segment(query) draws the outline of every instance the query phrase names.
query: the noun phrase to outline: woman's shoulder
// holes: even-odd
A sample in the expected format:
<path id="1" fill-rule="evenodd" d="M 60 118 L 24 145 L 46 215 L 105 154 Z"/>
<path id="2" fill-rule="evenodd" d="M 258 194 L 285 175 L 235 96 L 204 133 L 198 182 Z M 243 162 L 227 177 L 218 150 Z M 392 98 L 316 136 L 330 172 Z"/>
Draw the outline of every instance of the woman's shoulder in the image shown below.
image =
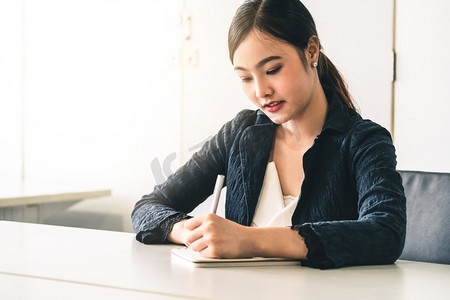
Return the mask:
<path id="1" fill-rule="evenodd" d="M 343 104 L 341 99 L 337 97 L 332 99 L 327 118 L 325 125 L 325 129 L 331 128 L 338 132 L 341 132 L 341 137 L 347 140 L 349 139 L 353 142 L 360 141 L 367 138 L 378 136 L 391 139 L 391 136 L 388 130 L 379 124 L 369 119 L 363 118 L 359 112 Z"/>
<path id="2" fill-rule="evenodd" d="M 232 121 L 237 122 L 247 122 L 252 120 L 256 120 L 257 115 L 258 111 L 256 110 L 246 109 L 242 109 L 242 110 L 238 112 L 234 118 L 233 117 Z"/>
<path id="3" fill-rule="evenodd" d="M 354 119 L 352 123 L 348 132 L 348 136 L 350 139 L 350 144 L 352 148 L 369 147 L 372 145 L 376 144 L 393 145 L 391 133 L 387 129 L 381 125 L 369 119 L 365 119 L 360 117 L 361 118 Z"/>
<path id="4" fill-rule="evenodd" d="M 365 119 L 361 117 L 360 117 L 356 119 L 355 118 L 351 127 L 353 134 L 362 135 L 371 135 L 377 133 L 389 136 L 390 137 L 391 136 L 389 131 L 384 127 L 378 123 L 370 119 Z"/>
<path id="5" fill-rule="evenodd" d="M 262 123 L 269 123 L 271 122 L 269 118 L 260 110 L 258 110 L 244 109 L 237 113 L 237 115 L 232 119 L 239 122 L 240 121 L 246 121 L 251 123 L 252 122 L 255 124 Z"/>
<path id="6" fill-rule="evenodd" d="M 272 123 L 270 119 L 262 112 L 259 110 L 244 109 L 238 112 L 236 116 L 225 125 L 231 129 L 231 130 L 236 131 L 236 130 L 240 131 L 244 130 L 248 127 L 256 125 L 264 124 L 268 124 Z"/>

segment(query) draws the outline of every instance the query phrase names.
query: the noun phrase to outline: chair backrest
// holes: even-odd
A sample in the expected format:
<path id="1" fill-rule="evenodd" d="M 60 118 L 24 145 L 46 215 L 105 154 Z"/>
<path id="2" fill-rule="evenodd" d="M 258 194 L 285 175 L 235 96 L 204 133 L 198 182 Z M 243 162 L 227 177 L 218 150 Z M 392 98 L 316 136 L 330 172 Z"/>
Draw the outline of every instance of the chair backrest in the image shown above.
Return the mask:
<path id="1" fill-rule="evenodd" d="M 406 196 L 407 210 L 407 228 L 405 246 L 400 259 L 436 263 L 450 264 L 450 174 L 446 173 L 439 173 L 412 171 L 399 171 L 402 177 Z"/>

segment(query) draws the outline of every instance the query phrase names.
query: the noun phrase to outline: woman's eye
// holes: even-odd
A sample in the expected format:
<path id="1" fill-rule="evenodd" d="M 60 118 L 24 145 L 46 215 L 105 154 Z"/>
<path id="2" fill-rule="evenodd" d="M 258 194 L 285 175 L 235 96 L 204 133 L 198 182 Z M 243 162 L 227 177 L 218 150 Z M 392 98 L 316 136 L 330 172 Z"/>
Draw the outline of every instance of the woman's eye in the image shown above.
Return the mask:
<path id="1" fill-rule="evenodd" d="M 269 75 L 274 75 L 278 73 L 278 72 L 282 67 L 280 66 L 278 67 L 277 67 L 273 69 L 267 71 L 266 74 Z"/>
<path id="2" fill-rule="evenodd" d="M 243 81 L 241 82 L 249 82 L 253 79 L 249 77 L 244 77 L 240 79 Z"/>

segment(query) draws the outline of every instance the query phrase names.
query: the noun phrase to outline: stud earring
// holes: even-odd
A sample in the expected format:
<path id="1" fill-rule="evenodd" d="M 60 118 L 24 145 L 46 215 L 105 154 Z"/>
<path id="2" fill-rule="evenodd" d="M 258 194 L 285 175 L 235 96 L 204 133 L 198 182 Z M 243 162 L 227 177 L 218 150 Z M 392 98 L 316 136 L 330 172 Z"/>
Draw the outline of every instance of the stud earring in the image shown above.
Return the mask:
<path id="1" fill-rule="evenodd" d="M 318 64 L 317 62 L 313 62 L 312 65 L 313 68 L 315 68 L 319 65 Z"/>

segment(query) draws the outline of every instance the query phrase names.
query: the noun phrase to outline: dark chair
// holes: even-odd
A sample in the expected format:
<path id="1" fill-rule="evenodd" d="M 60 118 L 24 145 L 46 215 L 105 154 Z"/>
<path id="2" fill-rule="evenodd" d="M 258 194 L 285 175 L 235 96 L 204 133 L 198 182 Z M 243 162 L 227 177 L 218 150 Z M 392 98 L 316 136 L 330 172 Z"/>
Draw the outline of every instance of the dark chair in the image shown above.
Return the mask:
<path id="1" fill-rule="evenodd" d="M 435 263 L 450 264 L 450 174 L 446 173 L 439 173 L 412 171 L 399 171 L 402 177 L 407 201 L 407 227 L 405 247 L 399 259 Z"/>

